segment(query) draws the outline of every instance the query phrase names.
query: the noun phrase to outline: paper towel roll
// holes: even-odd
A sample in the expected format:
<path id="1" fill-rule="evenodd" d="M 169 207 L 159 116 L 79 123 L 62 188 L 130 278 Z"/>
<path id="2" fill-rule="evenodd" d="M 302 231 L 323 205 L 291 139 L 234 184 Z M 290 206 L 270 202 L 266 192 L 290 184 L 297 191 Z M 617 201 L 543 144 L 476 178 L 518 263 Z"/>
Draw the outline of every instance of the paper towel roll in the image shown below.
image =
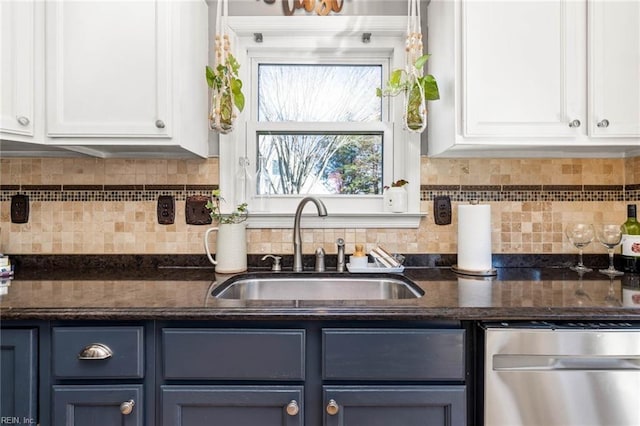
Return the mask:
<path id="1" fill-rule="evenodd" d="M 473 205 L 458 205 L 458 250 L 457 265 L 458 269 L 462 270 L 478 272 L 492 270 L 491 233 L 491 210 L 490 205 L 484 205 L 477 204 Z"/>

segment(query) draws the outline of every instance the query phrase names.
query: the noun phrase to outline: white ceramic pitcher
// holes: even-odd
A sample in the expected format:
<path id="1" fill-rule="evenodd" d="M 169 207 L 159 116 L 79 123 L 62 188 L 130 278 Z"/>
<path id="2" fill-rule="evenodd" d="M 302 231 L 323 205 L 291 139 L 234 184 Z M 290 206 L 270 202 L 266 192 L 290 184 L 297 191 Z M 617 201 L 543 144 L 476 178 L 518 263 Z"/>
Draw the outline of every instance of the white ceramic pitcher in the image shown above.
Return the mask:
<path id="1" fill-rule="evenodd" d="M 216 266 L 215 271 L 221 273 L 234 273 L 247 271 L 246 229 L 246 223 L 240 223 L 236 224 L 219 224 L 219 226 L 210 228 L 205 232 L 204 239 L 204 245 L 208 259 Z M 217 231 L 216 243 L 215 260 L 212 256 L 209 246 L 209 236 L 212 231 Z"/>

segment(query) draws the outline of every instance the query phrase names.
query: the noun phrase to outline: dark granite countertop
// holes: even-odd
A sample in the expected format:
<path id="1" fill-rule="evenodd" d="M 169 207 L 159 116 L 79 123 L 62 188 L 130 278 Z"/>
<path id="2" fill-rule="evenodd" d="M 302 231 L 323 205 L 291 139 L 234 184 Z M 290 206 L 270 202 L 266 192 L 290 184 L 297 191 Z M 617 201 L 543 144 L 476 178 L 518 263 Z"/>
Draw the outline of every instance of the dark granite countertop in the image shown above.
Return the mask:
<path id="1" fill-rule="evenodd" d="M 294 320 L 311 319 L 334 320 L 422 320 L 441 319 L 464 320 L 640 320 L 640 275 L 628 275 L 611 279 L 596 272 L 588 273 L 580 280 L 577 274 L 566 268 L 498 268 L 497 278 L 481 278 L 459 276 L 446 267 L 413 267 L 405 269 L 404 275 L 414 281 L 425 293 L 423 297 L 415 299 L 358 301 L 347 300 L 327 301 L 284 300 L 278 301 L 224 300 L 211 297 L 211 290 L 231 276 L 216 275 L 211 267 L 192 266 L 188 267 L 145 267 L 134 269 L 77 268 L 29 270 L 18 271 L 0 299 L 0 317 L 3 321 L 27 319 L 66 320 L 261 320 Z"/>

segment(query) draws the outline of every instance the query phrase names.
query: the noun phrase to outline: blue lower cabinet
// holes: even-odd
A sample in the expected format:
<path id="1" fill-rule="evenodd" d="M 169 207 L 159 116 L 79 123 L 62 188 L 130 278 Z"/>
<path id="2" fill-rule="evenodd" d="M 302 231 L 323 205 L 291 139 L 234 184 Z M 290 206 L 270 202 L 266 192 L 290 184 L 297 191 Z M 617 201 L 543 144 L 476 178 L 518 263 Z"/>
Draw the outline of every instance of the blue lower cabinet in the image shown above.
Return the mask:
<path id="1" fill-rule="evenodd" d="M 37 329 L 1 329 L 0 334 L 0 423 L 31 424 L 37 424 L 37 379 L 38 375 L 37 362 Z"/>
<path id="2" fill-rule="evenodd" d="M 162 426 L 304 426 L 304 415 L 303 386 L 195 386 L 168 385 L 161 386 Z"/>
<path id="3" fill-rule="evenodd" d="M 324 420 L 324 426 L 462 426 L 466 426 L 466 399 L 464 386 L 437 386 L 323 386 Z"/>
<path id="4" fill-rule="evenodd" d="M 53 418 L 52 425 L 59 426 L 143 426 L 144 411 L 143 406 L 143 385 L 55 385 L 53 389 Z"/>

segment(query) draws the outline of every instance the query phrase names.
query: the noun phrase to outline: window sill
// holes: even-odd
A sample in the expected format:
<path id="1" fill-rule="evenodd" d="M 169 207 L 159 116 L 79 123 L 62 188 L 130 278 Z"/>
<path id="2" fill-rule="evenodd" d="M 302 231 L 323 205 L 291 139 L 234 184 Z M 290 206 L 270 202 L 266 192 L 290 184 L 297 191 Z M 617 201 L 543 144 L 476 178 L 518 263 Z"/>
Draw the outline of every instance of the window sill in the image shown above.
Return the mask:
<path id="1" fill-rule="evenodd" d="M 414 228 L 418 228 L 420 223 L 421 218 L 427 216 L 427 213 L 421 212 L 416 213 L 360 213 L 354 214 L 344 213 L 330 214 L 325 217 L 320 217 L 315 214 L 302 214 L 301 228 Z M 295 214 L 265 213 L 251 213 L 247 222 L 249 228 L 293 228 Z"/>

